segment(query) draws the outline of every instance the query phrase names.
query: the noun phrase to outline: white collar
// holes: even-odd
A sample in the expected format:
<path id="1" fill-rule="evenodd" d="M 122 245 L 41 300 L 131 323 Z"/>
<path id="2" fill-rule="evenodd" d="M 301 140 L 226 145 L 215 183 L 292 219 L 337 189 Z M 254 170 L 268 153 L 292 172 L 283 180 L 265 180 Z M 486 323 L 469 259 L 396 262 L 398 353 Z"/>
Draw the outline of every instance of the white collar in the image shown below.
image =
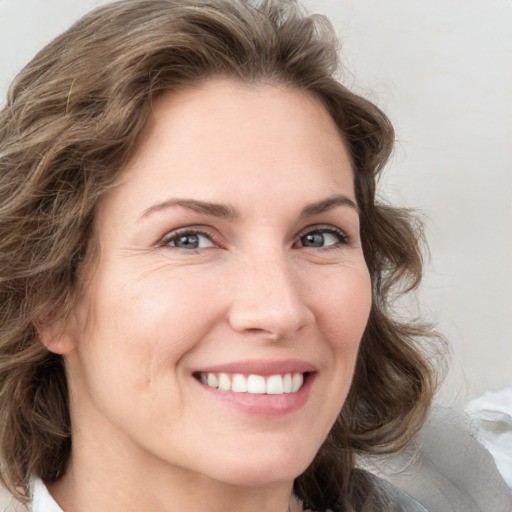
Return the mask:
<path id="1" fill-rule="evenodd" d="M 32 485 L 32 499 L 31 512 L 64 512 L 55 501 L 49 492 L 46 486 L 39 478 L 33 480 Z"/>

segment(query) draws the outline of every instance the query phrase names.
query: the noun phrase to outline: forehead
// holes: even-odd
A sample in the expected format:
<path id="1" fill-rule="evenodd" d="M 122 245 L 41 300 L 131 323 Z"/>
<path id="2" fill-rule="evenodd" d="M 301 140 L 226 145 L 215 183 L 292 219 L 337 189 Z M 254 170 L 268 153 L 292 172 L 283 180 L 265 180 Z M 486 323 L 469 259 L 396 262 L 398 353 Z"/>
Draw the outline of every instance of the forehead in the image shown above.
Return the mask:
<path id="1" fill-rule="evenodd" d="M 198 85 L 173 92 L 165 93 L 153 102 L 152 113 L 139 139 L 139 148 L 148 143 L 148 139 L 169 135 L 169 131 L 174 129 L 174 138 L 180 133 L 202 135 L 206 137 L 193 141 L 199 145 L 212 138 L 208 123 L 223 120 L 215 127 L 219 137 L 225 135 L 227 144 L 231 140 L 238 142 L 242 138 L 251 139 L 253 143 L 263 142 L 272 129 L 282 130 L 283 125 L 288 124 L 288 130 L 280 132 L 280 141 L 289 134 L 297 136 L 298 132 L 307 130 L 310 137 L 312 130 L 318 129 L 319 139 L 328 134 L 336 144 L 343 142 L 342 136 L 329 113 L 317 96 L 305 90 L 279 83 L 248 83 L 220 78 L 214 78 Z M 257 127 L 262 128 L 257 139 Z"/>
<path id="2" fill-rule="evenodd" d="M 131 187 L 133 193 L 151 200 L 164 200 L 169 194 L 211 201 L 231 202 L 242 197 L 256 197 L 258 193 L 283 199 L 294 194 L 304 195 L 304 200 L 335 194 L 342 188 L 344 193 L 353 189 L 353 179 L 350 158 L 337 127 L 320 100 L 306 91 L 275 84 L 244 84 L 228 80 L 216 79 L 191 88 L 163 95 L 154 102 L 151 116 L 138 142 L 135 153 L 121 177 L 121 188 Z"/>

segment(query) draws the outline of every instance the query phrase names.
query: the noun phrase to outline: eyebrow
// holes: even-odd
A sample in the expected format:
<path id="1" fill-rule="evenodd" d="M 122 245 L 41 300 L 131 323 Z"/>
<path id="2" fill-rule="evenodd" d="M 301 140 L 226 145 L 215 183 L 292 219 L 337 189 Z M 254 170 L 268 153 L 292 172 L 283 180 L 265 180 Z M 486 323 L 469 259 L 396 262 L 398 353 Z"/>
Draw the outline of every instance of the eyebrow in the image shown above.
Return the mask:
<path id="1" fill-rule="evenodd" d="M 242 215 L 232 206 L 227 204 L 206 202 L 194 199 L 188 199 L 172 198 L 152 206 L 145 210 L 141 217 L 141 219 L 155 212 L 174 206 L 180 206 L 186 208 L 195 212 L 229 220 L 236 220 Z M 302 218 L 314 216 L 339 206 L 345 206 L 360 212 L 357 204 L 351 199 L 344 195 L 335 195 L 314 203 L 308 205 L 301 210 L 300 217 Z"/>
<path id="2" fill-rule="evenodd" d="M 357 204 L 353 200 L 347 196 L 343 195 L 334 195 L 318 202 L 309 205 L 303 208 L 300 216 L 303 218 L 312 216 L 317 215 L 334 208 L 338 206 L 345 206 L 355 210 L 359 214 L 359 209 Z"/>
<path id="3" fill-rule="evenodd" d="M 224 218 L 230 220 L 235 220 L 240 216 L 236 209 L 229 205 L 218 203 L 213 203 L 192 199 L 187 199 L 173 198 L 157 204 L 145 210 L 141 218 L 148 216 L 155 212 L 174 206 L 180 206 L 191 210 L 195 212 L 209 215 L 215 217 Z"/>

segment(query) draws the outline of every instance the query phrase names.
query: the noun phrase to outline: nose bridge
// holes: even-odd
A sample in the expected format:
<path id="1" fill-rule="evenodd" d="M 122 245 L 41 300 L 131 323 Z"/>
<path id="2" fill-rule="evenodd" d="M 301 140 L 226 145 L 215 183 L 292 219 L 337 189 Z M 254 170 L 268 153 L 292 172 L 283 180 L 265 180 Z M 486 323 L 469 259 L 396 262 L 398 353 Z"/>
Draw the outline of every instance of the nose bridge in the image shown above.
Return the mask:
<path id="1" fill-rule="evenodd" d="M 295 277 L 290 260 L 282 247 L 262 246 L 249 252 L 241 261 L 230 316 L 230 322 L 233 328 L 238 331 L 263 331 L 267 336 L 277 339 L 281 339 L 292 334 L 308 323 L 311 314 L 302 296 L 300 286 Z"/>

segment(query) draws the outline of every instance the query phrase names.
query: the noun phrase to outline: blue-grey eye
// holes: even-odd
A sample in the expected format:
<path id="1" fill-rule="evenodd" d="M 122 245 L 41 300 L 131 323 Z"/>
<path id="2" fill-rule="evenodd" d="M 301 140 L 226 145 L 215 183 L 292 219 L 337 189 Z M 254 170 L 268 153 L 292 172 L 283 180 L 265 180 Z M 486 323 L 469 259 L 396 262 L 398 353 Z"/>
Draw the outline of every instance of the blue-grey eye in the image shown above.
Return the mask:
<path id="1" fill-rule="evenodd" d="M 323 247 L 333 246 L 340 243 L 345 243 L 346 237 L 340 233 L 328 231 L 315 230 L 317 231 L 311 231 L 300 237 L 300 242 L 301 246 L 314 248 Z"/>
<path id="2" fill-rule="evenodd" d="M 208 247 L 212 247 L 214 244 L 207 235 L 201 233 L 187 232 L 179 233 L 171 237 L 166 240 L 166 245 L 182 249 L 191 250 L 199 249 Z"/>
<path id="3" fill-rule="evenodd" d="M 301 242 L 302 246 L 309 247 L 320 247 L 324 246 L 324 234 L 320 232 L 312 232 L 314 233 L 309 233 L 301 237 Z"/>

